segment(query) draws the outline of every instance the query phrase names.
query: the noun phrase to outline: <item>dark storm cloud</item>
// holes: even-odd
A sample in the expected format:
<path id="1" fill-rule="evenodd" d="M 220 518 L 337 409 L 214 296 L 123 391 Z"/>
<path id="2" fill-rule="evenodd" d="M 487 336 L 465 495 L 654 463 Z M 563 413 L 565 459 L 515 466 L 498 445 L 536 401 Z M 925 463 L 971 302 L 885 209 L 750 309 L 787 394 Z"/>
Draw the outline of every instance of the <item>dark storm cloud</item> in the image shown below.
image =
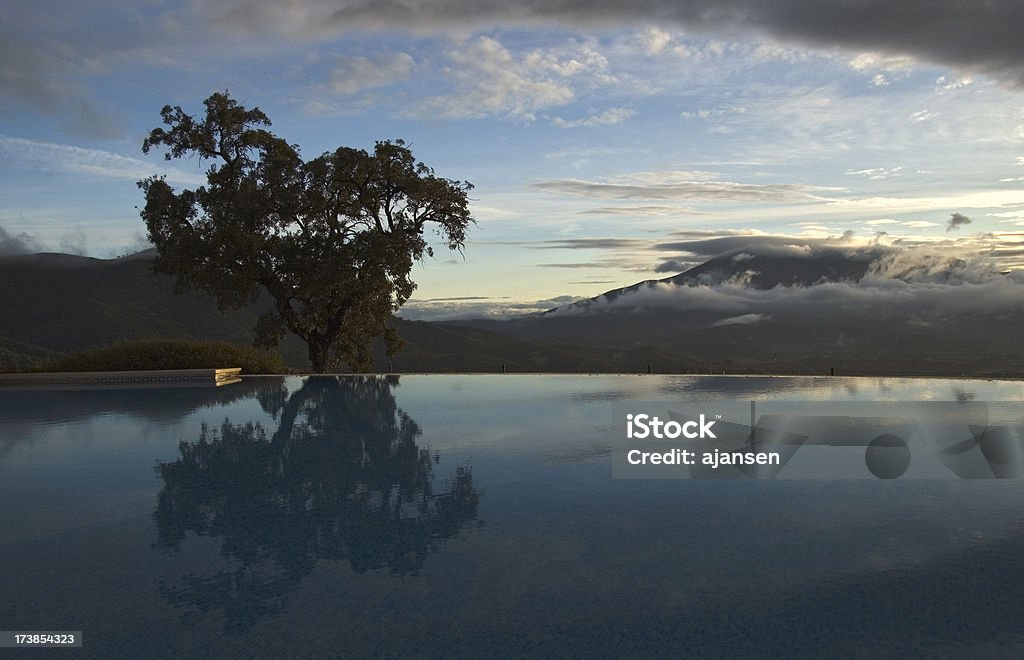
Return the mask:
<path id="1" fill-rule="evenodd" d="M 703 259 L 734 251 L 743 250 L 765 253 L 773 249 L 777 252 L 793 252 L 792 248 L 824 244 L 834 242 L 827 239 L 763 235 L 732 235 L 696 240 L 661 242 L 652 246 L 655 250 L 690 254 Z"/>
<path id="2" fill-rule="evenodd" d="M 1019 38 L 1024 19 L 1024 4 L 1018 0 L 988 0 L 980 3 L 955 0 L 821 0 L 811 3 L 801 0 L 636 0 L 630 3 L 606 0 L 428 0 L 412 3 L 401 0 L 294 0 L 286 4 L 271 0 L 254 0 L 235 4 L 229 11 L 219 9 L 213 20 L 237 30 L 283 32 L 298 36 L 320 36 L 362 29 L 403 29 L 419 32 L 441 32 L 456 28 L 485 29 L 500 26 L 598 28 L 654 23 L 702 33 L 753 33 L 812 47 L 883 51 L 902 54 L 961 69 L 988 73 L 1017 85 L 1024 85 L 1024 39 Z"/>
<path id="3" fill-rule="evenodd" d="M 946 228 L 946 231 L 956 229 L 963 225 L 970 224 L 973 220 L 959 213 L 952 213 Z"/>
<path id="4" fill-rule="evenodd" d="M 654 268 L 654 272 L 659 273 L 680 273 L 686 271 L 695 264 L 691 262 L 686 262 L 673 259 L 669 259 L 661 262 Z"/>

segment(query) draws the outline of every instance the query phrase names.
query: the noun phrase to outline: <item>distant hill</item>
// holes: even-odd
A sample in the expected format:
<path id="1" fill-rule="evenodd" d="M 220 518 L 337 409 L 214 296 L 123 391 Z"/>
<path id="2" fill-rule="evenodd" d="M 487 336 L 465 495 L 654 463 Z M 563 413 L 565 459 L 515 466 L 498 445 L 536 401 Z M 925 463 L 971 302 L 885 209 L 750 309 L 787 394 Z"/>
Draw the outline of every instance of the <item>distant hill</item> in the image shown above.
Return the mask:
<path id="1" fill-rule="evenodd" d="M 221 313 L 213 301 L 195 294 L 174 295 L 172 278 L 151 272 L 152 253 L 144 253 L 118 259 L 106 260 L 64 254 L 43 253 L 0 257 L 0 280 L 6 284 L 0 292 L 0 305 L 6 312 L 0 316 L 0 337 L 57 352 L 70 352 L 124 340 L 163 338 L 216 339 L 250 344 L 256 319 L 269 301 L 263 301 L 253 308 Z M 296 337 L 281 347 L 292 362 L 302 361 L 305 351 Z"/>
<path id="2" fill-rule="evenodd" d="M 395 326 L 407 345 L 393 358 L 377 350 L 374 369 L 404 372 L 623 372 L 698 373 L 721 372 L 849 374 L 928 374 L 1020 377 L 1024 374 L 1024 345 L 1019 338 L 1024 322 L 1024 277 L 971 271 L 966 263 L 913 257 L 881 248 L 794 250 L 733 251 L 673 277 L 642 282 L 542 314 L 501 321 L 420 322 L 394 319 Z M 152 252 L 104 261 L 56 253 L 0 257 L 0 352 L 0 369 L 24 368 L 58 354 L 126 340 L 149 338 L 211 339 L 250 344 L 256 319 L 271 301 L 263 298 L 250 308 L 220 313 L 213 301 L 193 293 L 174 295 L 172 278 L 151 272 Z M 287 364 L 300 369 L 309 367 L 304 343 L 291 335 L 280 346 Z"/>
<path id="3" fill-rule="evenodd" d="M 24 369 L 60 354 L 125 340 L 161 338 L 206 339 L 250 343 L 257 316 L 271 303 L 262 299 L 254 307 L 221 313 L 212 300 L 194 293 L 174 294 L 172 277 L 152 273 L 152 250 L 118 259 L 106 260 L 52 253 L 0 257 L 0 280 L 8 284 L 0 292 L 0 365 L 0 369 Z M 406 346 L 397 356 L 388 357 L 380 346 L 375 359 L 376 370 L 441 372 L 560 371 L 641 371 L 651 362 L 681 370 L 695 367 L 695 363 L 657 350 L 637 349 L 610 352 L 602 348 L 542 345 L 487 330 L 397 319 L 393 321 Z M 309 367 L 305 344 L 298 338 L 290 335 L 280 347 L 287 364 L 300 369 Z"/>
<path id="4" fill-rule="evenodd" d="M 541 313 L 502 321 L 486 320 L 448 321 L 466 327 L 490 330 L 540 344 L 585 345 L 615 350 L 647 348 L 730 371 L 804 373 L 924 374 L 1024 376 L 1024 344 L 1019 338 L 1024 322 L 1024 276 L 985 270 L 958 259 L 877 246 L 856 248 L 791 246 L 764 250 L 733 250 L 677 275 L 658 280 L 648 280 Z"/>
<path id="5" fill-rule="evenodd" d="M 659 285 L 690 286 L 734 283 L 755 289 L 765 290 L 777 287 L 812 286 L 826 282 L 859 281 L 866 275 L 869 269 L 885 252 L 882 248 L 852 251 L 833 248 L 824 248 L 810 252 L 791 250 L 772 250 L 766 254 L 743 250 L 733 250 L 715 257 L 682 273 L 661 279 L 647 280 L 625 287 L 608 291 L 596 297 L 572 303 L 565 307 L 577 311 L 585 311 Z M 547 315 L 565 312 L 564 307 L 541 313 Z"/>

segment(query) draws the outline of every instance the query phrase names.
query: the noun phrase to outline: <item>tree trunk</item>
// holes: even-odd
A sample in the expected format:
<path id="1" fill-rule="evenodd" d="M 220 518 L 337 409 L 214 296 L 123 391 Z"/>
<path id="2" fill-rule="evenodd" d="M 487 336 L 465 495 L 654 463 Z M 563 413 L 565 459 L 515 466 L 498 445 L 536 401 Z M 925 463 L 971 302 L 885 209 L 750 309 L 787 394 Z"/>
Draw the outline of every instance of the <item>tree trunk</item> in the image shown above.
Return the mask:
<path id="1" fill-rule="evenodd" d="M 328 369 L 329 343 L 321 338 L 317 337 L 310 337 L 306 339 L 308 350 L 308 356 L 313 368 L 314 373 L 325 373 Z"/>

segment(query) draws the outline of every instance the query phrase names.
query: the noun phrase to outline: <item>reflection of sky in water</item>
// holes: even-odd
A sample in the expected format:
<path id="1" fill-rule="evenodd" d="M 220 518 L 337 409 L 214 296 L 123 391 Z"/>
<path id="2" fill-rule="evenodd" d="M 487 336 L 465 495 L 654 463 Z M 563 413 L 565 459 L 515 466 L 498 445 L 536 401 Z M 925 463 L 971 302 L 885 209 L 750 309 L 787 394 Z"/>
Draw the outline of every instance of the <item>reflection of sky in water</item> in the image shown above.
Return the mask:
<path id="1" fill-rule="evenodd" d="M 0 578 L 7 595 L 0 607 L 0 628 L 82 628 L 87 642 L 81 657 L 336 655 L 340 647 L 355 655 L 710 655 L 984 654 L 995 647 L 1012 656 L 1024 648 L 1018 623 L 1024 611 L 1024 578 L 1017 559 L 1024 544 L 1020 481 L 614 481 L 608 458 L 612 407 L 631 401 L 744 402 L 1021 401 L 1019 382 L 872 379 L 509 375 L 505 376 L 407 376 L 370 396 L 309 387 L 306 378 L 249 380 L 250 390 L 141 395 L 113 392 L 30 397 L 0 391 Z M 185 462 L 178 443 L 198 447 L 202 424 L 218 430 L 227 418 L 238 434 L 236 445 L 213 437 L 210 452 Z M 462 465 L 469 469 L 480 507 L 451 514 L 449 497 Z M 263 424 L 268 442 L 254 445 L 248 422 Z M 415 427 L 397 425 L 388 405 L 402 410 Z M 277 433 L 291 413 L 296 430 Z M 390 497 L 394 515 L 377 511 Z"/>

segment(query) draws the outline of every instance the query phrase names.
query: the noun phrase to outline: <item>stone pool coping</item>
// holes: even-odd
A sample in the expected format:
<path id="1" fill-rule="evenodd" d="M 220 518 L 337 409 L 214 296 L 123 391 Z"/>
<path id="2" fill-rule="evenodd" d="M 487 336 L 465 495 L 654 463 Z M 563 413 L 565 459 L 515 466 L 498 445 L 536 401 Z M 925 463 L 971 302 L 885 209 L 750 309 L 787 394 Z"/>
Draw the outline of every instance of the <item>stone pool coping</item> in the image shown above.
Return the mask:
<path id="1" fill-rule="evenodd" d="M 26 373 L 0 374 L 0 389 L 12 387 L 23 388 L 44 388 L 58 386 L 78 386 L 94 388 L 139 387 L 178 387 L 219 386 L 240 382 L 241 368 L 207 368 L 199 369 L 129 371 Z"/>

